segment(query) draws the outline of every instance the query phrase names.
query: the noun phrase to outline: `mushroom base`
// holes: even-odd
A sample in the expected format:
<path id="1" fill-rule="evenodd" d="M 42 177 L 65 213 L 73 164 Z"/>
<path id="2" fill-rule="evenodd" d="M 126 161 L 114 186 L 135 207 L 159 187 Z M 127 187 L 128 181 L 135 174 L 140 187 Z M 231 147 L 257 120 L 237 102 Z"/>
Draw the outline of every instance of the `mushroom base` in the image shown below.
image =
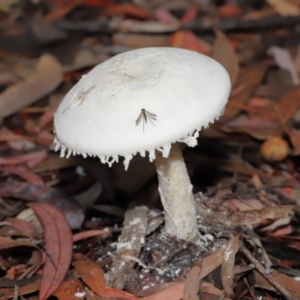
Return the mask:
<path id="1" fill-rule="evenodd" d="M 171 148 L 168 158 L 163 157 L 161 153 L 157 151 L 155 162 L 157 170 L 159 183 L 159 191 L 164 209 L 165 213 L 165 219 L 166 231 L 170 234 L 177 236 L 179 238 L 198 244 L 200 241 L 200 234 L 197 227 L 196 211 L 195 208 L 194 197 L 192 193 L 192 188 L 184 160 L 180 148 L 178 144 L 174 144 Z"/>

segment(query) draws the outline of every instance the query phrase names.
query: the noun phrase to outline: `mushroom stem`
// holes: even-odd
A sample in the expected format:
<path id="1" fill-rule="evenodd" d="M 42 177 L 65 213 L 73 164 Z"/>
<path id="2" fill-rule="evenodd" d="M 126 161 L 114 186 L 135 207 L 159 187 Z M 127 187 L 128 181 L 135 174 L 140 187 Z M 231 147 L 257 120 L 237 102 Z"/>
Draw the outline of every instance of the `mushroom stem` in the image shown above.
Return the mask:
<path id="1" fill-rule="evenodd" d="M 192 191 L 192 187 L 179 145 L 177 143 L 172 145 L 168 158 L 163 157 L 161 152 L 157 152 L 155 162 L 157 170 L 159 183 L 159 191 L 165 212 L 165 219 L 166 231 L 170 234 L 177 236 L 178 238 L 193 242 L 198 244 L 200 240 L 200 235 L 197 227 L 196 210 L 195 211 L 194 197 Z"/>

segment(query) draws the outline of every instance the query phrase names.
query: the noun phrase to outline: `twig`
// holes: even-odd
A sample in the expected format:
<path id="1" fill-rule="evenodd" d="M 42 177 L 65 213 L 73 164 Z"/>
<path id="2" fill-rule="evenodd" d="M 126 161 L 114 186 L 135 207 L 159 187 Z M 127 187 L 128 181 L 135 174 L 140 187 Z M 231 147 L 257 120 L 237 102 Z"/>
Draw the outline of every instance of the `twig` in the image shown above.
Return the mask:
<path id="1" fill-rule="evenodd" d="M 284 287 L 273 277 L 271 273 L 268 273 L 264 266 L 256 259 L 246 247 L 245 245 L 241 245 L 240 249 L 249 260 L 256 268 L 258 272 L 268 280 L 286 299 L 291 300 L 297 300 L 297 298 L 295 297 Z"/>

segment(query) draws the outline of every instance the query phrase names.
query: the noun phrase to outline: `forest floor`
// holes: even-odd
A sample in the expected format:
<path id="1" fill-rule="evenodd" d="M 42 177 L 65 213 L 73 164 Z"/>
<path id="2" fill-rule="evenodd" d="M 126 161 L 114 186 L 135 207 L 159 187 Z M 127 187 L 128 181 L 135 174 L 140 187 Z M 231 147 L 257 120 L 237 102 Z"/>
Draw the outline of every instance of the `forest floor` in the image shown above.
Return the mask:
<path id="1" fill-rule="evenodd" d="M 300 137 L 300 0 L 254 0 L 250 1 L 176 0 L 5 0 L 0 3 L 0 262 L 0 299 L 53 299 L 66 300 L 129 299 L 133 300 L 300 299 L 300 175 L 299 171 Z M 159 197 L 155 166 L 146 158 L 137 156 L 132 159 L 128 172 L 124 170 L 123 162 L 116 163 L 110 168 L 95 158 L 84 158 L 77 156 L 62 159 L 54 148 L 53 120 L 55 111 L 70 88 L 94 66 L 117 54 L 137 48 L 163 46 L 189 49 L 211 57 L 221 63 L 229 73 L 232 85 L 230 97 L 223 116 L 210 127 L 202 130 L 196 147 L 184 147 L 183 154 L 193 187 L 203 243 L 199 246 L 166 234 L 164 230 L 164 216 Z"/>

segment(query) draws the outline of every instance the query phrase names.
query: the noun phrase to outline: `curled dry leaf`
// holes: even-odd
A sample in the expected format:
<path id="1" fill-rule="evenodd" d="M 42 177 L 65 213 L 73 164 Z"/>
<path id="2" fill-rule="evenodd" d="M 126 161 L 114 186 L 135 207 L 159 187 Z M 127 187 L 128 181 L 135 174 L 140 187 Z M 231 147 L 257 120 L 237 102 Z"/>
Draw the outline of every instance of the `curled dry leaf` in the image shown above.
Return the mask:
<path id="1" fill-rule="evenodd" d="M 270 219 L 284 218 L 288 217 L 290 213 L 293 208 L 293 206 L 285 205 L 281 205 L 279 206 L 273 206 L 265 207 L 260 210 L 249 210 L 242 212 L 238 212 L 231 215 L 228 219 L 229 224 L 233 226 L 237 226 L 249 224 L 254 224 L 262 222 L 263 220 Z"/>
<path id="2" fill-rule="evenodd" d="M 46 158 L 48 153 L 47 150 L 40 150 L 42 151 L 31 152 L 31 153 L 13 156 L 8 158 L 0 157 L 0 165 L 13 165 L 26 163 L 30 168 L 34 167 L 37 165 Z"/>
<path id="3" fill-rule="evenodd" d="M 69 269 L 71 263 L 73 242 L 72 241 L 72 232 L 66 219 L 60 211 L 52 205 L 39 203 L 40 204 L 29 204 L 28 206 L 32 208 L 40 220 L 44 228 L 45 246 L 47 254 L 42 277 L 39 295 L 39 300 L 45 300 L 56 291 L 64 279 Z"/>
<path id="4" fill-rule="evenodd" d="M 91 230 L 87 231 L 84 231 L 77 233 L 73 235 L 73 242 L 77 242 L 81 240 L 93 237 L 103 235 L 107 235 L 105 236 L 111 235 L 109 231 L 105 230 Z"/>
<path id="5" fill-rule="evenodd" d="M 4 236 L 24 236 L 28 237 L 33 238 L 36 236 L 36 227 L 32 224 L 26 220 L 25 220 L 18 218 L 6 218 L 4 222 L 5 222 L 6 226 L 2 226 L 0 229 L 0 235 Z"/>
<path id="6" fill-rule="evenodd" d="M 46 186 L 29 184 L 25 182 L 20 182 L 10 179 L 5 182 L 0 183 L 0 196 L 5 197 L 11 197 L 24 200 L 31 201 L 36 201 L 49 203 L 58 207 L 59 207 L 66 217 L 72 229 L 76 229 L 80 227 L 83 221 L 84 217 L 84 213 L 82 209 L 76 201 L 58 190 Z"/>
<path id="7" fill-rule="evenodd" d="M 279 14 L 284 17 L 292 16 L 296 16 L 300 15 L 300 8 L 296 5 L 298 4 L 285 0 L 266 0 L 273 9 Z"/>
<path id="8" fill-rule="evenodd" d="M 18 292 L 19 296 L 21 296 L 33 293 L 38 291 L 40 287 L 40 279 L 34 281 L 22 286 L 18 286 Z M 0 291 L 0 299 L 10 299 L 14 297 L 15 291 L 15 287 L 10 287 L 12 288 L 1 288 Z"/>
<path id="9" fill-rule="evenodd" d="M 163 47 L 170 46 L 169 36 L 167 35 L 160 34 L 152 35 L 144 34 L 124 33 L 118 32 L 112 36 L 113 41 L 115 45 L 120 45 L 129 47 L 133 48 L 150 47 Z"/>
<path id="10" fill-rule="evenodd" d="M 269 48 L 270 53 L 273 55 L 276 62 L 281 69 L 286 70 L 290 73 L 294 85 L 298 85 L 300 82 L 294 62 L 290 53 L 288 50 L 277 46 L 273 46 Z"/>
<path id="11" fill-rule="evenodd" d="M 223 286 L 225 293 L 228 298 L 233 298 L 234 296 L 233 285 L 234 281 L 234 270 L 235 258 L 236 254 L 239 249 L 239 236 L 237 236 L 233 239 L 232 239 L 230 244 L 226 246 L 226 249 L 224 255 L 224 260 L 222 264 L 221 271 L 221 277 Z"/>
<path id="12" fill-rule="evenodd" d="M 146 300 L 179 300 L 183 298 L 184 293 L 184 289 L 185 283 L 183 282 L 179 282 L 164 290 L 149 296 L 144 297 L 141 299 Z"/>
<path id="13" fill-rule="evenodd" d="M 182 24 L 186 24 L 191 22 L 194 21 L 197 16 L 198 12 L 198 8 L 197 4 L 192 2 L 180 20 Z"/>
<path id="14" fill-rule="evenodd" d="M 293 147 L 292 155 L 299 155 L 300 153 L 300 131 L 296 129 L 291 127 L 286 129 L 286 133 L 288 134 L 289 138 L 290 141 Z"/>
<path id="15" fill-rule="evenodd" d="M 184 290 L 184 295 L 183 300 L 199 300 L 199 298 L 198 294 L 201 281 L 200 280 L 200 272 L 201 272 L 199 267 L 196 266 L 192 268 L 187 275 L 187 277 Z"/>
<path id="16" fill-rule="evenodd" d="M 125 299 L 130 300 L 138 300 L 139 298 L 133 295 L 123 291 L 107 286 L 106 287 L 106 297 L 109 298 Z"/>
<path id="17" fill-rule="evenodd" d="M 179 21 L 167 8 L 163 7 L 159 7 L 154 11 L 154 15 L 157 20 L 165 24 L 171 24 L 178 23 Z"/>
<path id="18" fill-rule="evenodd" d="M 44 260 L 44 255 L 39 247 L 38 247 L 34 244 L 30 242 L 19 240 L 15 240 L 13 239 L 0 236 L 0 248 L 1 250 L 13 248 L 18 247 L 29 247 L 35 249 L 33 250 L 37 250 L 34 255 L 35 257 L 35 262 L 37 262 L 36 267 L 40 267 Z"/>
<path id="19" fill-rule="evenodd" d="M 85 293 L 84 289 L 80 280 L 76 278 L 72 278 L 72 279 L 62 282 L 62 283 L 58 289 L 54 294 L 59 300 L 84 300 L 85 298 Z"/>
<path id="20" fill-rule="evenodd" d="M 28 106 L 55 89 L 62 81 L 63 77 L 63 73 L 62 68 L 58 61 L 51 55 L 45 54 L 39 58 L 37 66 L 35 71 L 24 80 L 6 89 L 0 96 L 0 117 L 4 118 L 18 111 L 22 108 Z"/>
<path id="21" fill-rule="evenodd" d="M 236 236 L 229 240 L 229 241 L 214 252 L 209 255 L 205 257 L 199 262 L 197 264 L 201 270 L 200 275 L 200 279 L 202 279 L 205 277 L 222 264 L 225 258 L 225 252 L 228 246 L 233 243 L 237 238 L 238 240 L 238 236 Z"/>
<path id="22" fill-rule="evenodd" d="M 132 20 L 125 20 L 121 21 L 112 21 L 109 23 L 109 27 L 114 30 L 118 30 L 122 32 L 149 33 L 159 33 L 174 32 L 180 28 L 180 26 L 179 22 L 177 23 L 168 24 L 164 24 L 160 22 L 152 21 L 141 22 Z"/>
<path id="23" fill-rule="evenodd" d="M 24 136 L 15 134 L 15 133 L 3 125 L 0 129 L 0 141 L 6 141 L 8 144 L 10 148 L 17 150 L 28 150 L 26 151 L 33 149 L 35 146 L 35 142 L 34 144 L 35 139 L 34 137 Z"/>
<path id="24" fill-rule="evenodd" d="M 179 30 L 174 33 L 171 37 L 171 43 L 172 47 L 182 48 L 198 52 L 199 53 L 206 55 L 210 55 L 211 50 L 211 46 L 209 44 L 202 40 L 197 37 L 193 32 L 186 30 Z"/>
<path id="25" fill-rule="evenodd" d="M 256 66 L 245 68 L 241 69 L 237 86 L 245 85 L 245 88 L 238 94 L 231 97 L 228 103 L 232 102 L 241 104 L 245 104 L 253 93 L 256 88 L 258 84 L 260 84 L 267 70 L 267 67 L 262 65 Z M 220 117 L 220 121 L 223 122 L 229 121 L 238 115 L 241 109 L 232 108 L 227 106 L 226 107 L 224 114 Z"/>
<path id="26" fill-rule="evenodd" d="M 8 167 L 0 168 L 0 170 L 5 176 L 13 174 L 16 175 L 25 180 L 29 183 L 35 185 L 45 185 L 43 181 L 40 176 L 31 172 L 25 168 L 21 166 L 19 166 L 17 167 L 11 168 L 13 167 Z"/>
<path id="27" fill-rule="evenodd" d="M 239 59 L 237 54 L 234 48 L 224 33 L 218 30 L 215 30 L 216 38 L 216 39 L 213 45 L 212 52 L 212 57 L 225 67 L 225 68 L 228 72 L 230 76 L 231 82 L 233 87 L 235 87 L 238 81 L 239 73 Z"/>
<path id="28" fill-rule="evenodd" d="M 139 6 L 129 3 L 123 3 L 121 4 L 114 4 L 110 6 L 105 9 L 104 14 L 108 16 L 125 15 L 129 15 L 138 18 L 142 19 L 146 19 L 150 17 L 152 12 L 148 9 L 139 7 Z"/>
<path id="29" fill-rule="evenodd" d="M 74 266 L 78 274 L 88 287 L 94 292 L 101 297 L 106 297 L 106 288 L 105 290 L 106 284 L 104 274 L 104 273 L 100 267 L 94 262 L 86 257 L 81 256 L 74 262 Z"/>

